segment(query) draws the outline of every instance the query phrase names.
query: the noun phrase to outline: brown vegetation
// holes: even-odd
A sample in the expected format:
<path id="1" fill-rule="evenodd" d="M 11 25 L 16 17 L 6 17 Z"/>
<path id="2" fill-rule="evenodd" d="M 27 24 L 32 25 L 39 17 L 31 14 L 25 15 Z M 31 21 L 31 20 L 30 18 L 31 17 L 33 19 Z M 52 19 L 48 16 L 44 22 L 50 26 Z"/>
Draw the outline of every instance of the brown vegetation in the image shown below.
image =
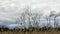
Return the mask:
<path id="1" fill-rule="evenodd" d="M 12 29 L 4 28 L 0 28 L 0 34 L 60 34 L 60 28 L 48 28 L 45 27 L 41 28 L 31 28 L 25 29 L 27 28 L 23 29 Z"/>

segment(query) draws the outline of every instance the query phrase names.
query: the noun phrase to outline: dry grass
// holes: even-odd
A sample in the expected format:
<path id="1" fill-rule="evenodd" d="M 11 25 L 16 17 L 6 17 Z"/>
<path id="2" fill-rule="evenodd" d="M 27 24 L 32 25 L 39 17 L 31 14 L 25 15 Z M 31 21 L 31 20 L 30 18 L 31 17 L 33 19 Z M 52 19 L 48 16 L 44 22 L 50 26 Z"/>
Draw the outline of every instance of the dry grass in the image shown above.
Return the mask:
<path id="1" fill-rule="evenodd" d="M 0 34 L 60 34 L 60 32 L 56 31 L 50 31 L 52 32 L 46 31 L 47 32 L 43 31 L 37 31 L 29 32 L 25 32 L 25 33 L 21 31 L 18 32 L 14 31 L 3 31 L 5 32 L 0 32 Z"/>
<path id="2" fill-rule="evenodd" d="M 60 31 L 53 30 L 43 31 L 34 30 L 32 31 L 27 31 L 15 30 L 11 31 L 7 30 L 9 31 L 0 31 L 0 34 L 60 34 Z"/>

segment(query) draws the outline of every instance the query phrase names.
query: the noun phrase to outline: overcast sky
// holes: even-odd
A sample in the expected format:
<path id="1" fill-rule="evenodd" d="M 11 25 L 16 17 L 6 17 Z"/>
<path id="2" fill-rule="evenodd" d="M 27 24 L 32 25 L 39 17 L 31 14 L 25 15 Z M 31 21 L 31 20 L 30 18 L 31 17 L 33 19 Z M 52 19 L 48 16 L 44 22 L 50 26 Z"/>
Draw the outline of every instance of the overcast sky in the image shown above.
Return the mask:
<path id="1" fill-rule="evenodd" d="M 60 11 L 60 0 L 0 0 L 0 20 L 11 20 L 12 22 L 12 18 L 16 18 L 19 17 L 18 13 L 19 15 L 22 11 L 19 10 L 23 8 L 27 6 L 28 6 L 33 10 L 34 9 L 38 9 L 44 13 L 47 14 L 49 14 L 50 11 L 54 10 L 58 12 Z"/>

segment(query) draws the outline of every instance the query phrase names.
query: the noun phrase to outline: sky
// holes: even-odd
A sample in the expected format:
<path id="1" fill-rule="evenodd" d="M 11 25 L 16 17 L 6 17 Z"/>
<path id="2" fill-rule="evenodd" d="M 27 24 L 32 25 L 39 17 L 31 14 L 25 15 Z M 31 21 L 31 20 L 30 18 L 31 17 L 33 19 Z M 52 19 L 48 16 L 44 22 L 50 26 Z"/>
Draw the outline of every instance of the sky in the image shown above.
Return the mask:
<path id="1" fill-rule="evenodd" d="M 38 11 L 33 11 L 31 12 L 35 12 L 39 13 L 39 11 L 43 13 L 45 15 L 49 15 L 50 11 L 53 11 L 60 12 L 60 0 L 0 0 L 0 20 L 6 20 L 10 21 L 15 22 L 18 17 L 19 19 L 20 13 L 24 12 L 21 10 L 25 7 L 29 6 L 31 9 L 32 10 L 40 10 Z"/>
<path id="2" fill-rule="evenodd" d="M 17 17 L 15 16 L 19 17 L 16 15 L 20 12 L 23 12 L 21 11 L 19 10 L 27 6 L 31 6 L 29 7 L 33 10 L 34 9 L 38 9 L 44 13 L 48 14 L 50 11 L 54 10 L 58 12 L 60 11 L 60 0 L 0 0 L 0 19 L 4 19 L 11 20 L 10 16 L 11 17 Z M 37 10 L 37 12 L 38 12 L 38 11 Z"/>
<path id="3" fill-rule="evenodd" d="M 12 17 L 16 17 L 18 15 L 16 14 L 23 11 L 20 11 L 21 9 L 27 6 L 30 6 L 32 10 L 33 9 L 38 9 L 44 13 L 48 14 L 50 11 L 54 10 L 58 12 L 60 11 L 60 0 L 0 0 L 0 19 L 5 19 L 12 20 L 8 18 Z M 37 12 L 38 12 L 38 11 L 37 10 Z"/>

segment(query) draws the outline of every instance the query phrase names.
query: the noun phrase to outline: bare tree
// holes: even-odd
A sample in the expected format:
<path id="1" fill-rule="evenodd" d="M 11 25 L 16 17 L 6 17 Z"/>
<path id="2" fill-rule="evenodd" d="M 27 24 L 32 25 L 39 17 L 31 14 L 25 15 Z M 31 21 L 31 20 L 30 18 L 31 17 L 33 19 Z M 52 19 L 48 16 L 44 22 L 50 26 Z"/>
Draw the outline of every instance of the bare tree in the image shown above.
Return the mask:
<path id="1" fill-rule="evenodd" d="M 47 26 L 46 27 L 50 26 L 48 25 L 49 21 L 47 16 L 45 16 L 45 18 L 47 21 Z"/>
<path id="2" fill-rule="evenodd" d="M 56 20 L 56 17 L 60 16 L 60 11 L 57 15 L 56 12 L 57 11 L 52 11 L 50 17 L 53 17 L 54 15 L 54 28 L 57 28 L 58 26 L 58 24 Z M 54 30 L 54 29 L 53 28 L 53 30 Z"/>
<path id="3" fill-rule="evenodd" d="M 24 25 L 24 29 L 26 24 L 25 21 L 25 13 L 22 13 L 21 16 L 21 20 Z"/>
<path id="4" fill-rule="evenodd" d="M 57 11 L 51 11 L 48 19 L 49 21 L 49 25 L 48 23 L 49 27 L 51 27 L 50 22 L 51 24 L 51 17 L 55 16 L 55 12 Z"/>
<path id="5" fill-rule="evenodd" d="M 37 16 L 36 14 L 33 18 L 32 16 L 32 20 L 34 21 L 34 28 L 36 25 L 36 20 Z"/>
<path id="6" fill-rule="evenodd" d="M 60 16 L 60 11 L 59 13 L 55 15 L 54 20 L 54 28 L 58 28 L 58 23 L 56 19 L 56 18 Z"/>
<path id="7" fill-rule="evenodd" d="M 43 17 L 43 13 L 40 12 L 38 15 L 38 24 L 37 24 L 38 26 L 40 22 L 42 15 Z M 39 26 L 37 27 L 41 28 Z"/>
<path id="8" fill-rule="evenodd" d="M 32 32 L 31 27 L 32 27 L 31 23 L 30 19 L 31 20 L 32 13 L 30 13 L 31 11 L 30 7 L 29 6 L 25 7 L 24 11 L 25 9 L 25 17 L 27 17 L 28 20 L 27 20 L 29 24 L 28 25 L 28 26 L 30 33 Z M 29 16 L 26 16 L 27 14 Z M 26 25 L 26 24 L 25 23 L 25 25 Z"/>
<path id="9" fill-rule="evenodd" d="M 29 16 L 29 21 L 30 23 L 30 15 L 29 10 L 30 12 L 30 7 L 28 6 L 23 9 L 24 11 L 25 12 L 21 14 L 22 16 L 22 21 L 26 26 L 26 21 L 25 23 L 26 18 L 24 18 L 28 16 L 25 15 L 28 15 Z M 28 18 L 27 18 L 27 19 L 28 19 Z"/>
<path id="10" fill-rule="evenodd" d="M 45 18 L 47 21 L 47 27 L 48 29 L 47 30 L 51 28 L 51 24 L 50 26 L 51 21 L 51 17 L 55 16 L 55 11 L 51 11 L 49 15 L 50 16 L 45 16 Z"/>
<path id="11" fill-rule="evenodd" d="M 32 14 L 31 11 L 31 10 L 28 6 L 27 8 L 28 8 L 26 12 L 25 12 L 28 16 L 29 27 L 33 26 L 31 24 L 31 20 L 30 22 Z"/>

